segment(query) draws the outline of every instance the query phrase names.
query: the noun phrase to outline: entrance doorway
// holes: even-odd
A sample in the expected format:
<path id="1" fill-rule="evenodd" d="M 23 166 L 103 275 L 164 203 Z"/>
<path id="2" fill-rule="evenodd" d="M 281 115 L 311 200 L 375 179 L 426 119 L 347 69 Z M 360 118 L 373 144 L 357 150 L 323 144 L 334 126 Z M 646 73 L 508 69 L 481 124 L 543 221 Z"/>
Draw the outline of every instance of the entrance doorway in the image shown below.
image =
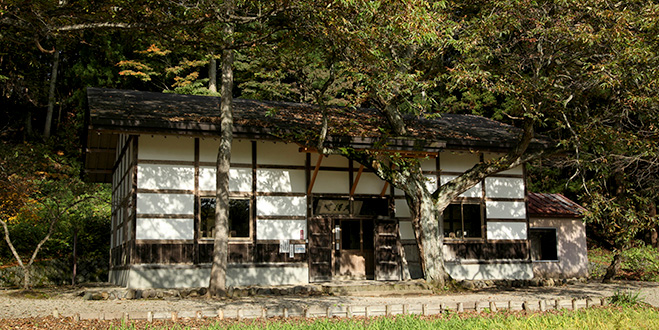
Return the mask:
<path id="1" fill-rule="evenodd" d="M 375 266 L 374 253 L 374 239 L 375 235 L 373 219 L 336 219 L 335 229 L 338 229 L 339 234 L 334 236 L 336 240 L 335 244 L 338 248 L 337 263 L 338 277 L 346 279 L 374 279 Z"/>

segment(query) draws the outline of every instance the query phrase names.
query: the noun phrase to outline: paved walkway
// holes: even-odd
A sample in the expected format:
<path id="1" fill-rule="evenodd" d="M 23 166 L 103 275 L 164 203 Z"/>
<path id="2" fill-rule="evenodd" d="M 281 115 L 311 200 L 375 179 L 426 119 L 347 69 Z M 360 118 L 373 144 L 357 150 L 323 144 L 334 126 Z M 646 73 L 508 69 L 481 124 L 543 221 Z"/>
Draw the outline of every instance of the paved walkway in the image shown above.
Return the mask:
<path id="1" fill-rule="evenodd" d="M 56 308 L 61 316 L 68 316 L 98 313 L 119 314 L 127 313 L 134 314 L 183 312 L 228 310 L 266 308 L 270 310 L 285 308 L 293 309 L 302 307 L 319 308 L 350 306 L 418 305 L 426 304 L 430 306 L 454 305 L 460 302 L 467 306 L 472 306 L 477 302 L 485 303 L 491 301 L 502 302 L 513 301 L 564 300 L 594 298 L 597 302 L 599 298 L 613 295 L 618 290 L 637 292 L 651 305 L 659 307 L 659 283 L 641 282 L 619 282 L 614 284 L 584 283 L 552 287 L 538 287 L 499 289 L 488 289 L 472 292 L 435 295 L 385 296 L 372 297 L 364 296 L 283 296 L 252 297 L 233 299 L 210 300 L 202 298 L 170 299 L 109 300 L 91 301 L 85 300 L 79 295 L 80 289 L 62 289 L 55 293 L 50 291 L 51 298 L 27 297 L 17 294 L 17 290 L 0 290 L 0 318 L 15 318 L 45 316 L 51 315 Z"/>

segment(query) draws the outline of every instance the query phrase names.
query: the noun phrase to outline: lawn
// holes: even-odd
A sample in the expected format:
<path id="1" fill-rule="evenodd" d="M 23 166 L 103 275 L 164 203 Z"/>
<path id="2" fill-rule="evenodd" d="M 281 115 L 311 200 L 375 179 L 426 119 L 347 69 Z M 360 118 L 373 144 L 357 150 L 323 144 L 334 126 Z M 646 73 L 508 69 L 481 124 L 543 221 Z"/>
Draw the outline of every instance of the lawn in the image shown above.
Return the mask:
<path id="1" fill-rule="evenodd" d="M 14 319 L 0 320 L 0 329 L 57 329 L 61 330 L 102 329 L 127 330 L 150 329 L 200 329 L 267 330 L 364 329 L 381 330 L 398 329 L 431 329 L 435 330 L 448 329 L 527 329 L 531 330 L 552 329 L 595 329 L 599 330 L 616 329 L 659 329 L 659 310 L 639 304 L 631 307 L 598 307 L 574 311 L 566 310 L 530 313 L 501 311 L 497 313 L 482 312 L 478 313 L 450 313 L 437 316 L 424 317 L 416 315 L 389 317 L 379 317 L 367 319 L 362 317 L 350 318 L 313 319 L 295 318 L 283 319 L 279 318 L 236 321 L 231 319 L 220 320 L 208 319 L 182 319 L 175 323 L 160 320 L 152 322 L 130 320 L 127 324 L 119 320 L 111 321 L 88 320 L 75 322 L 70 318 L 62 319 L 46 318 Z"/>

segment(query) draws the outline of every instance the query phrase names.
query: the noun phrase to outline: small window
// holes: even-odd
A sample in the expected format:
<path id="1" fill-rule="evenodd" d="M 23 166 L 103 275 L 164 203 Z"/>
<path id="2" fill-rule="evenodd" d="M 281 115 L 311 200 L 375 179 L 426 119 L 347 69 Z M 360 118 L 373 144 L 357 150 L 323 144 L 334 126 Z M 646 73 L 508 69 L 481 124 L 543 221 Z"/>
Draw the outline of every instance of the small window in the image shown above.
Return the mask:
<path id="1" fill-rule="evenodd" d="M 531 256 L 533 261 L 558 261 L 557 252 L 557 236 L 555 228 L 530 228 L 529 234 L 531 242 Z"/>
<path id="2" fill-rule="evenodd" d="M 229 238 L 246 238 L 250 237 L 250 214 L 251 212 L 249 199 L 231 199 L 229 203 Z M 201 238 L 210 238 L 214 237 L 215 223 L 215 212 L 216 202 L 215 198 L 201 198 L 200 212 L 201 224 L 200 226 Z"/>
<path id="3" fill-rule="evenodd" d="M 444 228 L 444 236 L 447 238 L 454 238 L 458 239 L 465 238 L 482 238 L 482 218 L 481 205 L 464 203 L 465 204 L 450 204 L 445 210 L 443 214 Z"/>

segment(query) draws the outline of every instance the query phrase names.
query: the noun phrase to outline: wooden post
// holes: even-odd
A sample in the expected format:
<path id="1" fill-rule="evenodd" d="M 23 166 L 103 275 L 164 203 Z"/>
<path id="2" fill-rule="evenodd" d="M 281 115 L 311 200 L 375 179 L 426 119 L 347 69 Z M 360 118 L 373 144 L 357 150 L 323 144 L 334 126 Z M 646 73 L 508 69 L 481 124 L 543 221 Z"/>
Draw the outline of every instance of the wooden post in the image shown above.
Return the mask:
<path id="1" fill-rule="evenodd" d="M 407 315 L 409 312 L 409 305 L 407 304 L 403 304 L 403 315 Z"/>
<path id="2" fill-rule="evenodd" d="M 352 318 L 353 314 L 352 316 L 352 308 L 351 306 L 347 306 L 346 309 L 346 317 L 348 318 Z"/>
<path id="3" fill-rule="evenodd" d="M 577 304 L 576 299 L 572 299 L 572 310 L 577 310 Z"/>
<path id="4" fill-rule="evenodd" d="M 446 307 L 444 303 L 442 302 L 440 302 L 439 307 L 439 313 L 441 313 L 445 312 Z"/>
<path id="5" fill-rule="evenodd" d="M 124 312 L 123 315 L 123 320 L 126 324 L 129 319 L 129 315 L 128 312 Z"/>
<path id="6" fill-rule="evenodd" d="M 153 313 L 154 312 L 151 311 L 147 312 L 147 321 L 151 323 L 152 321 L 153 323 Z"/>
<path id="7" fill-rule="evenodd" d="M 527 311 L 529 310 L 529 305 L 528 301 L 524 301 L 522 305 L 522 310 Z"/>
<path id="8" fill-rule="evenodd" d="M 52 314 L 54 318 L 59 318 L 59 312 L 57 308 L 56 307 L 53 311 L 53 314 Z"/>
<path id="9" fill-rule="evenodd" d="M 457 312 L 464 312 L 464 307 L 462 302 L 458 302 L 460 303 L 457 303 Z"/>
<path id="10" fill-rule="evenodd" d="M 427 316 L 428 314 L 428 309 L 427 311 L 428 305 L 426 304 L 422 304 L 422 314 L 423 316 Z"/>
<path id="11" fill-rule="evenodd" d="M 202 312 L 200 311 L 196 311 L 195 315 L 196 319 L 202 319 Z"/>
<path id="12" fill-rule="evenodd" d="M 239 308 L 237 311 L 237 320 L 241 320 L 243 318 L 243 314 L 242 309 Z"/>
<path id="13" fill-rule="evenodd" d="M 79 313 L 75 313 L 73 317 L 74 322 L 79 322 L 80 320 L 80 315 Z"/>
<path id="14" fill-rule="evenodd" d="M 560 301 L 559 299 L 555 299 L 555 309 L 558 310 L 560 309 Z"/>
<path id="15" fill-rule="evenodd" d="M 513 310 L 513 305 L 512 301 L 508 301 L 508 310 L 511 311 Z"/>
<path id="16" fill-rule="evenodd" d="M 173 311 L 172 313 L 171 311 L 171 321 L 173 322 L 177 322 L 178 318 L 178 316 L 177 312 Z"/>
<path id="17" fill-rule="evenodd" d="M 326 316 L 327 318 L 331 318 L 332 316 L 332 314 L 331 307 L 327 307 L 326 310 Z"/>
<path id="18" fill-rule="evenodd" d="M 369 306 L 365 306 L 365 318 L 369 318 L 370 317 L 369 312 L 370 312 L 369 308 L 370 310 Z"/>
<path id="19" fill-rule="evenodd" d="M 305 307 L 303 311 L 304 318 L 310 318 L 309 308 L 307 307 Z"/>
<path id="20" fill-rule="evenodd" d="M 608 306 L 608 298 L 601 298 L 601 306 Z"/>
<path id="21" fill-rule="evenodd" d="M 222 320 L 223 318 L 224 320 L 224 312 L 222 308 L 219 308 L 217 311 L 217 315 L 218 319 Z"/>
<path id="22" fill-rule="evenodd" d="M 385 305 L 385 316 L 390 316 L 391 314 L 391 306 L 389 305 Z"/>
<path id="23" fill-rule="evenodd" d="M 261 316 L 264 320 L 265 319 L 267 318 L 267 309 L 264 307 L 262 307 L 261 312 Z"/>
<path id="24" fill-rule="evenodd" d="M 496 313 L 497 312 L 497 308 L 495 302 L 491 301 L 490 300 L 489 305 L 490 310 L 492 313 Z"/>
<path id="25" fill-rule="evenodd" d="M 283 318 L 287 318 L 289 317 L 288 314 L 288 308 L 284 307 L 282 312 L 282 316 Z"/>
<path id="26" fill-rule="evenodd" d="M 587 298 L 586 301 L 586 308 L 588 308 L 592 306 L 592 300 L 591 298 Z"/>
<path id="27" fill-rule="evenodd" d="M 546 301 L 544 300 L 540 300 L 539 303 L 539 307 L 540 311 L 546 311 Z"/>

